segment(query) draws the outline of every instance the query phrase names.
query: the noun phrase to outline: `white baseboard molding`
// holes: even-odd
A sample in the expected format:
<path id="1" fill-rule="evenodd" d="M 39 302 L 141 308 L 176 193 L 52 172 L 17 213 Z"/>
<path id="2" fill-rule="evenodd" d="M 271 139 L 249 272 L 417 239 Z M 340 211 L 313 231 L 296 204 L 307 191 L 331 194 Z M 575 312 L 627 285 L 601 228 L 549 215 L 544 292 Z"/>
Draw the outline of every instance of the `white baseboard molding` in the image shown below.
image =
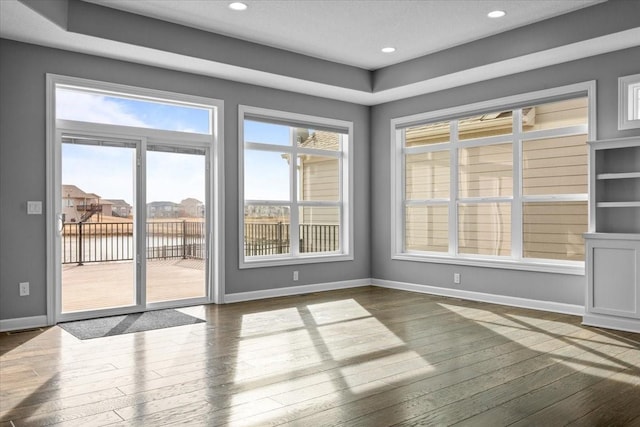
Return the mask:
<path id="1" fill-rule="evenodd" d="M 359 279 L 343 281 L 314 284 L 264 290 L 227 294 L 224 297 L 224 303 L 231 303 L 270 298 L 303 294 L 333 290 L 353 288 L 371 285 L 371 280 L 367 278 L 365 279 Z"/>
<path id="2" fill-rule="evenodd" d="M 36 316 L 19 318 L 9 319 L 0 319 L 0 332 L 4 332 L 22 330 L 36 328 L 40 327 L 44 327 L 48 325 L 46 315 L 42 315 L 40 316 Z"/>
<path id="3" fill-rule="evenodd" d="M 600 327 L 605 328 L 631 332 L 640 333 L 640 319 L 628 319 L 591 313 L 585 313 L 582 324 L 588 326 Z"/>
<path id="4" fill-rule="evenodd" d="M 504 305 L 552 312 L 582 316 L 584 313 L 584 307 L 580 305 L 576 305 L 515 297 L 484 293 L 424 285 L 378 279 L 371 279 L 372 286 L 376 286 L 394 289 L 423 293 L 469 300 L 485 302 Z"/>

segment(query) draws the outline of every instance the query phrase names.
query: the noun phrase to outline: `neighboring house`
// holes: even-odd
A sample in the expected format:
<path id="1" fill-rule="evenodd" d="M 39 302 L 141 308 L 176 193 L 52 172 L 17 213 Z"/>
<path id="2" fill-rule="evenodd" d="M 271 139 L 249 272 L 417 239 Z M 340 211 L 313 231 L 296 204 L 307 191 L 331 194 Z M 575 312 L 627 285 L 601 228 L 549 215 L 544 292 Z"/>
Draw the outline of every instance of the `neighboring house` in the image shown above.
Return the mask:
<path id="1" fill-rule="evenodd" d="M 92 193 L 87 193 L 74 185 L 62 185 L 62 211 L 65 222 L 82 222 L 100 220 L 101 215 L 106 214 L 111 216 L 111 204 L 101 200 L 99 195 Z"/>
<path id="2" fill-rule="evenodd" d="M 317 201 L 337 201 L 339 197 L 340 185 L 339 161 L 335 158 L 312 155 L 301 155 L 300 160 L 300 189 L 302 200 Z M 315 131 L 311 134 L 299 132 L 298 137 L 300 147 L 335 151 L 339 149 L 340 139 L 339 133 L 324 131 Z M 302 208 L 302 217 L 301 224 L 312 224 L 337 225 L 340 221 L 338 208 L 328 207 L 320 208 L 314 207 Z"/>
<path id="3" fill-rule="evenodd" d="M 130 216 L 132 212 L 132 206 L 128 204 L 125 200 L 121 199 L 108 199 L 103 201 L 103 203 L 112 203 L 111 210 L 111 215 L 117 217 L 121 217 L 126 218 Z"/>
<path id="4" fill-rule="evenodd" d="M 194 198 L 188 198 L 181 201 L 180 204 L 181 207 L 180 214 L 181 217 L 189 217 L 200 218 L 204 217 L 205 213 L 205 208 L 204 203 Z"/>
<path id="5" fill-rule="evenodd" d="M 173 202 L 167 201 L 155 201 L 147 204 L 147 219 L 158 218 L 178 218 L 180 215 L 181 205 Z"/>

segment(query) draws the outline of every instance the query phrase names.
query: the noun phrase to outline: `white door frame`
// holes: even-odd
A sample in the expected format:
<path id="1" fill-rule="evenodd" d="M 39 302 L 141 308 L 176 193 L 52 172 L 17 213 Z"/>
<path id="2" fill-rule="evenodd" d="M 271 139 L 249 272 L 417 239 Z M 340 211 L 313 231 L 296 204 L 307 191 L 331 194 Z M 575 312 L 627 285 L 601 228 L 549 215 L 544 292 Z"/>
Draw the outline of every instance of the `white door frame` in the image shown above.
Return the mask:
<path id="1" fill-rule="evenodd" d="M 72 314 L 61 316 L 60 283 L 61 274 L 60 251 L 60 238 L 58 230 L 59 215 L 61 211 L 60 187 L 61 183 L 61 131 L 93 136 L 140 141 L 140 164 L 136 186 L 137 191 L 143 191 L 146 186 L 145 157 L 147 139 L 162 144 L 181 144 L 206 149 L 207 189 L 207 213 L 206 218 L 208 234 L 207 293 L 207 298 L 147 304 L 145 308 L 138 305 L 146 299 L 143 289 L 139 286 L 136 298 L 137 305 L 110 310 L 99 310 L 101 315 L 161 308 L 208 303 L 224 303 L 224 215 L 223 204 L 224 198 L 223 101 L 212 99 L 62 76 L 47 73 L 47 134 L 46 157 L 47 195 L 46 199 L 47 269 L 47 324 L 52 325 L 61 320 L 90 317 L 91 312 L 82 312 L 80 317 Z M 55 89 L 59 84 L 87 88 L 106 92 L 131 94 L 141 97 L 174 100 L 178 102 L 196 104 L 209 108 L 212 113 L 210 135 L 197 135 L 171 131 L 61 120 L 56 120 L 55 105 Z M 143 236 L 146 213 L 146 201 L 137 194 L 138 225 L 142 231 L 138 230 L 138 236 Z M 144 283 L 145 260 L 141 259 L 137 278 Z"/>

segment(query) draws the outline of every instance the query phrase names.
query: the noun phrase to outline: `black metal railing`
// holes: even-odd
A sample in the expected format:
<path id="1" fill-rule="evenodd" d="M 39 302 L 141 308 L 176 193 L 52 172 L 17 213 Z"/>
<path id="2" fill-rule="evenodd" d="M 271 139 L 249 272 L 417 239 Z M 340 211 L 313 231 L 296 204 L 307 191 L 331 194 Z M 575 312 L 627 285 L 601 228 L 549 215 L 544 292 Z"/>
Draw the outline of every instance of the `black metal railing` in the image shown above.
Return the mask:
<path id="1" fill-rule="evenodd" d="M 281 222 L 268 224 L 262 223 L 245 223 L 244 234 L 244 252 L 245 256 L 259 256 L 283 254 L 290 253 L 290 224 Z M 338 251 L 340 247 L 339 225 L 301 224 L 299 227 L 299 251 L 302 253 L 325 252 Z"/>
<path id="2" fill-rule="evenodd" d="M 64 223 L 62 235 L 62 264 L 75 263 L 81 265 L 85 263 L 133 260 L 134 253 L 134 225 L 128 221 L 120 223 Z M 206 259 L 205 227 L 203 222 L 175 221 L 171 222 L 147 222 L 146 227 L 146 259 L 170 259 L 174 258 L 193 259 Z M 290 253 L 290 223 L 246 223 L 244 230 L 244 256 L 258 256 L 284 254 Z M 301 253 L 328 252 L 340 250 L 339 225 L 300 224 L 299 229 L 299 249 Z"/>
<path id="3" fill-rule="evenodd" d="M 91 262 L 125 261 L 133 259 L 134 249 L 134 227 L 132 223 L 64 223 L 62 237 L 62 264 L 76 263 L 80 265 Z M 146 227 L 146 247 L 147 259 L 189 258 L 194 259 L 202 259 L 206 258 L 205 229 L 203 222 L 175 221 L 177 222 L 147 222 Z"/>

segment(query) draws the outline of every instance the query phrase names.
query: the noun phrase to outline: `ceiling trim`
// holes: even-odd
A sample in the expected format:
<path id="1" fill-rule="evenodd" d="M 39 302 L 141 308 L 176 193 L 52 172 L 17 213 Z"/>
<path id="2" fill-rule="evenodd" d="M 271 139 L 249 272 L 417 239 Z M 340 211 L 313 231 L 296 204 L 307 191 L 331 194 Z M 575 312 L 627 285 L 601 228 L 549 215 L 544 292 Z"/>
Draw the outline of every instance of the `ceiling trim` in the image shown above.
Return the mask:
<path id="1" fill-rule="evenodd" d="M 374 72 L 350 67 L 356 71 L 347 77 L 347 85 L 337 77 L 325 77 L 332 72 L 340 74 L 342 65 L 286 51 L 274 52 L 283 58 L 287 58 L 299 65 L 302 60 L 299 73 L 282 73 L 280 68 L 262 69 L 259 63 L 234 63 L 212 60 L 213 56 L 204 57 L 191 47 L 183 46 L 184 39 L 173 43 L 169 48 L 159 48 L 131 35 L 131 26 L 142 20 L 158 29 L 169 28 L 177 35 L 194 35 L 192 31 L 199 31 L 197 37 L 206 37 L 212 34 L 177 25 L 116 10 L 118 17 L 133 19 L 127 25 L 115 27 L 119 40 L 104 27 L 92 30 L 85 25 L 80 28 L 71 11 L 65 23 L 79 32 L 68 31 L 59 24 L 64 21 L 58 9 L 55 22 L 47 18 L 51 11 L 37 11 L 27 5 L 32 0 L 8 1 L 3 0 L 0 4 L 2 11 L 0 36 L 13 40 L 190 73 L 364 105 L 375 105 L 421 95 L 539 68 L 571 61 L 640 45 L 640 26 L 613 33 L 523 55 L 516 55 L 507 59 L 464 69 L 377 91 L 372 89 Z M 78 5 L 99 14 L 106 8 L 74 0 L 54 0 L 61 7 L 68 6 L 72 10 Z M 232 43 L 235 48 L 241 50 L 234 55 L 242 57 L 242 50 L 249 42 L 224 37 L 221 43 Z M 321 79 L 311 77 L 307 77 L 308 65 L 323 67 L 320 74 L 326 75 Z M 29 31 L 29 26 L 37 27 L 42 31 Z M 89 31 L 99 36 L 80 34 Z M 253 42 L 251 48 L 260 47 Z"/>

